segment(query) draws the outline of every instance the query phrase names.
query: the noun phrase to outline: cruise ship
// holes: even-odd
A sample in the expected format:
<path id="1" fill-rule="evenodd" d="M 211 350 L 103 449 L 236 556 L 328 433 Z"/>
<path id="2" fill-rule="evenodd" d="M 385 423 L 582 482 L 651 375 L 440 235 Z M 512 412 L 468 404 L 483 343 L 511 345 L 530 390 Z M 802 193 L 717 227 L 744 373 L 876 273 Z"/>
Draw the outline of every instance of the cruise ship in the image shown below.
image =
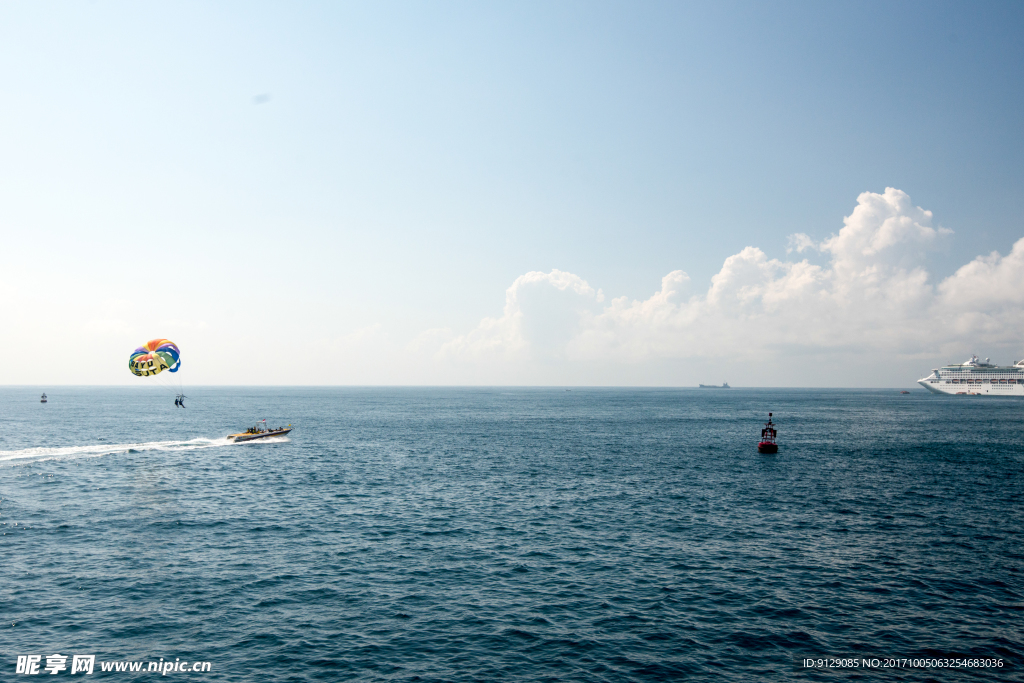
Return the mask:
<path id="1" fill-rule="evenodd" d="M 990 363 L 988 358 L 981 362 L 976 355 L 962 364 L 953 364 L 934 369 L 930 375 L 917 381 L 924 387 L 933 393 L 991 396 L 1024 396 L 1024 360 L 1017 361 L 1011 366 L 998 366 Z"/>

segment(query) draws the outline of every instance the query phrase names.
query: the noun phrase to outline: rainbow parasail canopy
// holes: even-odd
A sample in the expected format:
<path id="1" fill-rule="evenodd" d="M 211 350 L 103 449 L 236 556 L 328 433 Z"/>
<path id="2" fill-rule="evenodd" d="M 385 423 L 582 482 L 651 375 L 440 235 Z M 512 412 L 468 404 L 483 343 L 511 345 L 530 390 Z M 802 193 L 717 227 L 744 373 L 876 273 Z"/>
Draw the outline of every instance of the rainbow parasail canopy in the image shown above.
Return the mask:
<path id="1" fill-rule="evenodd" d="M 156 375 L 165 370 L 176 373 L 180 368 L 180 351 L 174 343 L 166 339 L 155 339 L 148 342 L 134 351 L 129 358 L 129 368 L 134 375 L 142 376 Z"/>

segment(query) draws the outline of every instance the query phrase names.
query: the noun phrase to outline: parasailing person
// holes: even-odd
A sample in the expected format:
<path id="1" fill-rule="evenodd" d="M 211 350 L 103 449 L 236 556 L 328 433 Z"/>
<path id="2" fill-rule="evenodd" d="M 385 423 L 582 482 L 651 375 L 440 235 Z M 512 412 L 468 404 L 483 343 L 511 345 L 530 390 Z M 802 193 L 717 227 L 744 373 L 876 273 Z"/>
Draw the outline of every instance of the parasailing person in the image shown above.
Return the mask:
<path id="1" fill-rule="evenodd" d="M 156 376 L 165 370 L 175 373 L 181 368 L 180 351 L 176 344 L 167 339 L 153 339 L 138 348 L 129 356 L 129 369 L 134 375 L 142 377 Z M 179 392 L 175 398 L 175 406 L 183 408 L 185 395 Z"/>

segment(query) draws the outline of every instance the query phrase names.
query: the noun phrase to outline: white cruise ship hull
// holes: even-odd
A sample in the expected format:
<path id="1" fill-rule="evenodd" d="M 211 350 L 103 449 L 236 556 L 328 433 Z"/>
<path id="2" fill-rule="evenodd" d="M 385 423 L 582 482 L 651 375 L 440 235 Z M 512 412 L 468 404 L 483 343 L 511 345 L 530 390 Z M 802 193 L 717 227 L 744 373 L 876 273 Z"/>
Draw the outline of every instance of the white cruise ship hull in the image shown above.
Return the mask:
<path id="1" fill-rule="evenodd" d="M 1024 397 L 1024 384 L 955 384 L 929 378 L 923 378 L 917 382 L 931 392 L 941 394 L 991 396 L 1017 396 Z"/>

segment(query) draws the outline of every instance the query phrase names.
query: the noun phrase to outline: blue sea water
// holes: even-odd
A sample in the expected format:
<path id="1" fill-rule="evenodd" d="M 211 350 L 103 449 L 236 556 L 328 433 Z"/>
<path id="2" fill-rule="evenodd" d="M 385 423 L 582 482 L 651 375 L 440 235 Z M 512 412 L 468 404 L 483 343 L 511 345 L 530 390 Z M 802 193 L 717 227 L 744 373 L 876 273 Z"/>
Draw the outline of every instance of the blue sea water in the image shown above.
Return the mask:
<path id="1" fill-rule="evenodd" d="M 1024 401 L 853 390 L 708 390 L 436 388 L 193 388 L 182 411 L 167 392 L 120 388 L 48 388 L 49 404 L 37 401 L 42 388 L 0 388 L 0 680 L 33 680 L 14 674 L 18 654 L 62 655 L 83 654 L 96 654 L 96 678 L 152 679 L 159 674 L 101 673 L 100 661 L 210 661 L 210 673 L 167 673 L 173 680 L 302 681 L 1024 680 Z M 997 658 L 1002 669 L 805 669 L 803 658 Z M 259 420 L 296 426 L 289 437 L 237 445 L 222 438 Z M 768 410 L 779 424 L 780 453 L 759 456 L 755 445 Z"/>

